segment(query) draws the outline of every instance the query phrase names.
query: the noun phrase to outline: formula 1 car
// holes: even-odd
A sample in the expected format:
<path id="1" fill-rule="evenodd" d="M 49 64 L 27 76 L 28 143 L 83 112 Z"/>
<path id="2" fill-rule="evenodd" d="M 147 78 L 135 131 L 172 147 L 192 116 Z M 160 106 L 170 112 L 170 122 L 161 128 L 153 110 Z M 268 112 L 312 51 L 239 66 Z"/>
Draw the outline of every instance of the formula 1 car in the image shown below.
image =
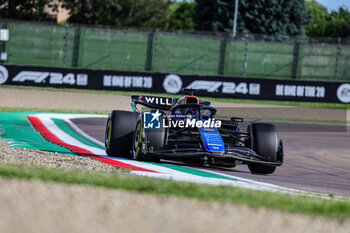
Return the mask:
<path id="1" fill-rule="evenodd" d="M 208 101 L 200 101 L 198 97 L 193 95 L 193 90 L 188 90 L 190 94 L 178 99 L 149 96 L 132 96 L 132 105 L 133 112 L 125 111 L 112 111 L 109 116 L 106 127 L 105 140 L 106 155 L 131 158 L 143 161 L 158 162 L 162 159 L 209 166 L 233 167 L 238 163 L 247 164 L 252 173 L 263 174 L 270 174 L 274 172 L 277 166 L 283 165 L 283 143 L 278 134 L 276 127 L 272 124 L 253 121 L 247 126 L 247 132 L 242 132 L 239 124 L 244 119 L 234 117 L 224 120 L 215 119 L 216 110 Z M 142 109 L 137 108 L 141 105 Z"/>

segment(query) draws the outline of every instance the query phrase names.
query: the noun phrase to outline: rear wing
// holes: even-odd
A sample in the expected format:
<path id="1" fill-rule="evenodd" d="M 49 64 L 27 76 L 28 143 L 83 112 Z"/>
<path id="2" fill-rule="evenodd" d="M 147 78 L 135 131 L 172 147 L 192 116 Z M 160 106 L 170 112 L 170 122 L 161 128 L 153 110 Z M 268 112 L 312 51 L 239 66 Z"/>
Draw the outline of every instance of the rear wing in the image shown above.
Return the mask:
<path id="1" fill-rule="evenodd" d="M 177 101 L 177 98 L 158 97 L 156 96 L 132 96 L 131 98 L 133 105 L 140 104 L 146 107 L 151 108 L 157 109 L 166 110 L 170 109 Z"/>
<path id="2" fill-rule="evenodd" d="M 131 98 L 132 102 L 131 105 L 134 111 L 138 112 L 136 105 L 139 104 L 149 108 L 156 109 L 164 110 L 168 110 L 175 104 L 176 104 L 179 99 L 177 98 L 160 97 L 156 96 L 132 96 Z M 200 101 L 200 104 L 206 105 L 210 106 L 212 104 L 208 101 Z"/>

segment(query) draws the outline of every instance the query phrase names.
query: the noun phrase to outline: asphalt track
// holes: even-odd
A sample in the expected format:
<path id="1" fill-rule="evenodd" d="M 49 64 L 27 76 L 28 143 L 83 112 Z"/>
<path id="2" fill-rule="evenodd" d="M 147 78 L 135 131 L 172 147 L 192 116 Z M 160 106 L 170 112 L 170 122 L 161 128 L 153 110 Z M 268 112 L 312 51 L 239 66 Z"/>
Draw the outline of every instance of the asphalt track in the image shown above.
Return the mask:
<path id="1" fill-rule="evenodd" d="M 349 126 L 329 124 L 274 122 L 279 131 L 280 137 L 284 141 L 285 161 L 283 166 L 277 168 L 276 172 L 270 175 L 257 175 L 251 174 L 246 165 L 239 165 L 233 168 L 203 167 L 191 167 L 227 175 L 261 181 L 286 187 L 299 189 L 307 191 L 346 196 L 350 196 L 350 135 Z M 73 121 L 79 128 L 92 137 L 102 142 L 104 141 L 104 135 L 106 119 L 75 119 Z M 169 161 L 160 161 L 164 163 L 170 163 L 185 166 L 190 165 Z M 241 126 L 245 129 L 246 123 Z"/>

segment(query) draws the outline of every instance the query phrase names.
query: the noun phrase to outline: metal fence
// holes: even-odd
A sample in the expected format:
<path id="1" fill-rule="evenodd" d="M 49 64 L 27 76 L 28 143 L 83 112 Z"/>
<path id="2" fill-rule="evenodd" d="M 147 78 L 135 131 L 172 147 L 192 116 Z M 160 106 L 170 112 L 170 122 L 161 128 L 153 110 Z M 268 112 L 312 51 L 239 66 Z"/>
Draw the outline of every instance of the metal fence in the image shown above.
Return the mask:
<path id="1" fill-rule="evenodd" d="M 234 41 L 229 34 L 170 32 L 120 29 L 82 26 L 65 26 L 24 22 L 17 22 L 0 20 L 1 28 L 9 28 L 10 36 L 9 42 L 1 42 L 0 51 L 8 53 L 7 60 L 3 63 L 14 64 L 60 67 L 142 71 L 172 72 L 182 74 L 222 75 L 246 77 L 279 78 L 326 80 L 350 80 L 350 41 L 343 39 L 325 39 L 313 41 L 303 38 L 275 38 L 264 36 L 240 35 Z"/>

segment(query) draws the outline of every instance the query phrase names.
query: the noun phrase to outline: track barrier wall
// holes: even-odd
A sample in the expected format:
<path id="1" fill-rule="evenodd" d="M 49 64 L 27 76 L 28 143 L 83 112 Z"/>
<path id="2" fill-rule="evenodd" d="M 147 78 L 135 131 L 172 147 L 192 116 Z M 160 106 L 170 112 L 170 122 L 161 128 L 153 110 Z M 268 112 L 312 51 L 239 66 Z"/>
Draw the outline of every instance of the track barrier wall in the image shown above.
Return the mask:
<path id="1" fill-rule="evenodd" d="M 350 83 L 338 82 L 312 81 L 269 79 L 262 79 L 215 76 L 191 75 L 186 75 L 171 73 L 147 72 L 136 72 L 86 69 L 74 69 L 50 67 L 18 66 L 16 65 L 0 65 L 0 85 L 15 85 L 80 89 L 101 90 L 136 91 L 146 93 L 165 93 L 170 95 L 181 94 L 182 88 L 189 88 L 199 90 L 198 95 L 215 97 L 245 99 L 272 100 L 300 101 L 339 103 L 350 103 Z"/>

